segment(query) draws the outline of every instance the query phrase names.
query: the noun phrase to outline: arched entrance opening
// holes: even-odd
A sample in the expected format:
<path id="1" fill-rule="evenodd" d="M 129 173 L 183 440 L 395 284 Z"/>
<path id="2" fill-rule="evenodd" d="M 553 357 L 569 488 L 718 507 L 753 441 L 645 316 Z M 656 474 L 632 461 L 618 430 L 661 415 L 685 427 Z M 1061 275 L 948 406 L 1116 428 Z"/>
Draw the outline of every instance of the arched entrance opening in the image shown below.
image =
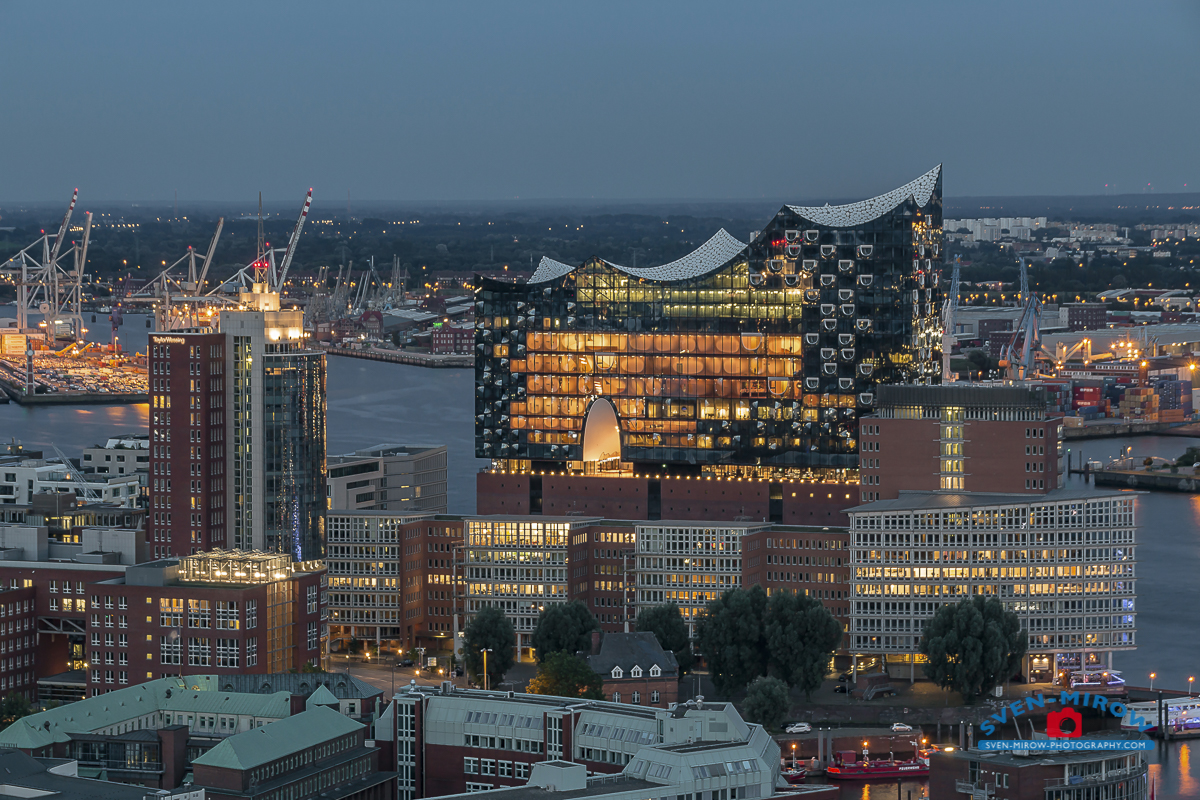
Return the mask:
<path id="1" fill-rule="evenodd" d="M 616 412 L 610 401 L 604 398 L 597 398 L 591 405 L 585 418 L 582 443 L 584 467 L 586 472 L 597 471 L 616 471 L 620 469 L 621 459 L 621 436 Z"/>

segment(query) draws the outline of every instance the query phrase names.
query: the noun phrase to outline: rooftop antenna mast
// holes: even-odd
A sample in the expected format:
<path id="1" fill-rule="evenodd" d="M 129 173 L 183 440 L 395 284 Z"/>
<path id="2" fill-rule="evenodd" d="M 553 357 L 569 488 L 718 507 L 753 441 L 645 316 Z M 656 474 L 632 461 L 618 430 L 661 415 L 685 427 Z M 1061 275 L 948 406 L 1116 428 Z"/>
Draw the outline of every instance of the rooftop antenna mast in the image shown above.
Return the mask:
<path id="1" fill-rule="evenodd" d="M 267 280 L 268 263 L 265 254 L 265 246 L 263 224 L 262 197 L 260 190 L 259 194 L 256 256 L 253 266 L 253 283 L 258 284 L 265 284 Z"/>

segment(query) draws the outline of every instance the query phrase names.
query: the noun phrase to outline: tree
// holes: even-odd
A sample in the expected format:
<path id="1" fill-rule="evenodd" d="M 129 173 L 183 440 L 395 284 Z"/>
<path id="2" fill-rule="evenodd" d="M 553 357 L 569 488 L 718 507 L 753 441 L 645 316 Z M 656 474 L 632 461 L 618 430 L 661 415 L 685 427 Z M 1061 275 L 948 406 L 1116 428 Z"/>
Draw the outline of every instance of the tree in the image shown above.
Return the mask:
<path id="1" fill-rule="evenodd" d="M 746 698 L 742 704 L 746 719 L 760 724 L 769 729 L 778 729 L 790 705 L 788 685 L 776 677 L 760 676 L 749 685 Z"/>
<path id="2" fill-rule="evenodd" d="M 33 710 L 31 703 L 23 694 L 9 693 L 0 704 L 0 726 L 6 728 L 19 719 L 31 714 Z"/>
<path id="3" fill-rule="evenodd" d="M 537 626 L 532 637 L 532 644 L 539 662 L 556 652 L 566 651 L 572 654 L 578 651 L 590 649 L 591 642 L 590 635 L 592 631 L 600 629 L 600 625 L 584 603 L 577 601 L 549 605 L 539 616 Z"/>
<path id="4" fill-rule="evenodd" d="M 998 599 L 975 596 L 953 605 L 943 606 L 926 624 L 920 644 L 920 652 L 929 658 L 924 670 L 927 677 L 940 686 L 958 691 L 969 705 L 1001 683 L 1017 670 L 1026 650 L 1026 635 L 1016 614 L 1005 610 Z"/>
<path id="5" fill-rule="evenodd" d="M 687 626 L 683 619 L 679 606 L 673 602 L 644 609 L 638 616 L 636 623 L 638 631 L 645 631 L 654 633 L 660 645 L 673 653 L 678 664 L 680 678 L 691 667 L 693 659 Z"/>
<path id="6" fill-rule="evenodd" d="M 698 644 L 707 661 L 714 685 L 719 693 L 728 696 L 741 689 L 756 677 L 767 673 L 767 650 L 762 623 L 768 596 L 761 586 L 756 585 L 748 589 L 735 589 L 724 592 L 717 600 L 710 602 L 698 621 L 697 632 Z"/>
<path id="7" fill-rule="evenodd" d="M 599 700 L 604 699 L 602 677 L 591 669 L 585 660 L 570 652 L 559 651 L 550 654 L 539 664 L 537 674 L 528 684 L 527 693 Z"/>
<path id="8" fill-rule="evenodd" d="M 768 664 L 774 674 L 805 693 L 806 699 L 811 699 L 811 693 L 819 688 L 825 676 L 829 662 L 842 637 L 842 626 L 821 602 L 809 596 L 783 591 L 772 594 L 767 604 L 764 617 L 764 630 L 768 651 Z"/>
<path id="9" fill-rule="evenodd" d="M 477 612 L 465 631 L 464 640 L 464 653 L 466 667 L 476 681 L 480 683 L 483 670 L 484 658 L 483 649 L 490 648 L 487 658 L 487 670 L 490 684 L 495 685 L 511 667 L 514 661 L 514 649 L 516 645 L 516 636 L 511 622 L 500 609 L 488 606 Z"/>

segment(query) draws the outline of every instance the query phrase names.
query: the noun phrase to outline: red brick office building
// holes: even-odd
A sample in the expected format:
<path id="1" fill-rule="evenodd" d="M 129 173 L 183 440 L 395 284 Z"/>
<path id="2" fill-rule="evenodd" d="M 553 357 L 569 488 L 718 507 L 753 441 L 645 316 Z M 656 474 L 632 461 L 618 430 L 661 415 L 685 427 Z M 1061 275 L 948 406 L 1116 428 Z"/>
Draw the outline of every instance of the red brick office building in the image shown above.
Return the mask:
<path id="1" fill-rule="evenodd" d="M 152 334 L 149 341 L 150 403 L 150 459 L 148 528 L 149 542 L 155 558 L 186 555 L 226 545 L 225 473 L 226 337 L 223 333 L 188 331 Z"/>
<path id="2" fill-rule="evenodd" d="M 216 550 L 172 561 L 159 561 L 128 567 L 121 576 L 89 584 L 90 604 L 87 615 L 88 696 L 152 679 L 191 674 L 257 674 L 280 673 L 323 664 L 322 624 L 324 567 L 319 562 L 293 562 L 289 555 Z"/>
<path id="3" fill-rule="evenodd" d="M 1021 493 L 1042 493 L 1060 487 L 1064 478 L 1061 418 L 1047 414 L 1044 390 L 1039 387 L 950 385 L 934 386 L 879 386 L 876 413 L 862 418 L 860 433 L 860 485 L 856 494 L 862 502 L 896 498 L 901 491 L 935 491 Z"/>

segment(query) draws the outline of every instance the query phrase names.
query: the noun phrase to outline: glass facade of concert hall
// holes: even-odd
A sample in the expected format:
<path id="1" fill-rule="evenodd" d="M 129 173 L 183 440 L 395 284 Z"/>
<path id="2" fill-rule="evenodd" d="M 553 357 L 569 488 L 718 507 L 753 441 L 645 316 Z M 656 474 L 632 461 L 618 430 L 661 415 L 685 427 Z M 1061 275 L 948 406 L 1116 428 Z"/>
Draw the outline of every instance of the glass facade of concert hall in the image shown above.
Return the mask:
<path id="1" fill-rule="evenodd" d="M 878 383 L 936 383 L 940 377 L 941 167 L 890 193 L 851 205 L 811 207 L 784 206 L 747 246 L 722 230 L 681 260 L 657 267 L 626 268 L 596 257 L 577 267 L 545 259 L 526 284 L 480 279 L 476 293 L 476 453 L 507 471 L 554 469 L 592 473 L 684 473 L 772 478 L 854 480 L 858 465 L 858 416 L 871 411 Z"/>

